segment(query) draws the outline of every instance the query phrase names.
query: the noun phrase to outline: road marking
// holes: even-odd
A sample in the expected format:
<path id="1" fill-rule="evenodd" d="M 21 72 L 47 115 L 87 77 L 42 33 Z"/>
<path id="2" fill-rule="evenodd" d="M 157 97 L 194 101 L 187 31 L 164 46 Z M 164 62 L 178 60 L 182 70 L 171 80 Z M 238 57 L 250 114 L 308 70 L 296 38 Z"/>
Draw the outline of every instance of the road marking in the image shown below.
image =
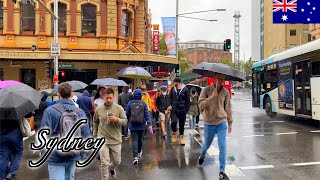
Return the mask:
<path id="1" fill-rule="evenodd" d="M 316 133 L 320 132 L 320 130 L 315 130 L 317 131 L 311 131 L 309 132 Z"/>
<path id="2" fill-rule="evenodd" d="M 31 135 L 30 138 L 32 136 L 35 134 L 35 130 L 34 130 L 32 132 L 31 130 Z M 29 137 L 25 137 L 24 136 L 23 141 L 24 141 L 28 139 Z"/>
<path id="3" fill-rule="evenodd" d="M 269 123 L 282 123 L 286 121 L 284 121 L 269 121 Z"/>
<path id="4" fill-rule="evenodd" d="M 237 125 L 254 125 L 262 123 L 260 122 L 253 122 L 249 123 L 237 123 Z"/>
<path id="5" fill-rule="evenodd" d="M 299 132 L 289 132 L 285 133 L 277 133 L 274 135 L 288 135 L 297 134 Z"/>
<path id="6" fill-rule="evenodd" d="M 233 165 L 226 165 L 225 171 L 227 175 L 232 176 L 245 176 L 241 171 L 239 168 L 232 164 Z"/>
<path id="7" fill-rule="evenodd" d="M 293 166 L 302 166 L 315 165 L 320 165 L 320 162 L 308 162 L 304 163 L 298 163 L 290 164 Z"/>
<path id="8" fill-rule="evenodd" d="M 219 154 L 219 150 L 212 145 L 211 145 L 207 151 L 207 154 L 210 156 L 218 156 Z"/>
<path id="9" fill-rule="evenodd" d="M 259 165 L 257 166 L 252 166 L 238 167 L 239 169 L 244 170 L 248 170 L 263 169 L 271 169 L 275 167 L 272 165 Z"/>
<path id="10" fill-rule="evenodd" d="M 241 136 L 244 138 L 257 137 L 263 137 L 265 135 L 252 135 L 248 136 Z"/>

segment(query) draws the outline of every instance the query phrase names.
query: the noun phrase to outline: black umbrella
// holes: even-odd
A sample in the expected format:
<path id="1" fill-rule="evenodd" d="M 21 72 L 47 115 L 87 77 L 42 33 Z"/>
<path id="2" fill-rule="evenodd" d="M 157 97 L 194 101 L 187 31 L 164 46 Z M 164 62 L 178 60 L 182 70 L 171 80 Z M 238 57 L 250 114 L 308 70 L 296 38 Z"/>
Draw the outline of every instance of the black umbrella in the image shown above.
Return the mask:
<path id="1" fill-rule="evenodd" d="M 202 88 L 198 85 L 191 84 L 187 84 L 186 86 L 189 90 L 190 91 L 193 87 L 196 88 L 197 93 L 200 95 Z"/>
<path id="2" fill-rule="evenodd" d="M 68 83 L 72 88 L 72 91 L 80 90 L 85 88 L 89 85 L 85 83 L 80 81 L 68 81 L 64 83 Z M 55 86 L 54 87 L 53 92 L 56 93 L 58 92 L 58 87 L 59 85 Z"/>
<path id="3" fill-rule="evenodd" d="M 38 109 L 42 96 L 42 94 L 41 94 L 34 89 L 27 85 L 23 84 L 19 85 L 14 85 L 8 86 L 2 89 L 0 89 L 0 120 L 8 119 L 11 120 L 16 120 L 20 118 L 37 109 Z"/>
<path id="4" fill-rule="evenodd" d="M 224 74 L 225 76 L 225 80 L 238 81 L 244 81 L 245 79 L 244 75 L 237 70 L 227 65 L 220 63 L 213 63 L 203 62 L 199 64 L 194 68 L 193 67 L 193 72 L 203 76 L 206 77 L 212 77 L 216 74 L 214 73 Z"/>

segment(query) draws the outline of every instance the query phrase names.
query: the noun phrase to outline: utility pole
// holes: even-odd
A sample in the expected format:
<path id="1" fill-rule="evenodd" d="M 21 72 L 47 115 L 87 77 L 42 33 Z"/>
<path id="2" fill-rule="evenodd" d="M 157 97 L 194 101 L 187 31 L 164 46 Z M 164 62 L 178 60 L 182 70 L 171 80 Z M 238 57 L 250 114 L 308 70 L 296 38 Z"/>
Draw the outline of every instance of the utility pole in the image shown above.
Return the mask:
<path id="1" fill-rule="evenodd" d="M 59 18 L 54 18 L 54 44 L 58 44 L 58 19 Z M 58 77 L 59 72 L 58 69 L 58 56 L 54 56 L 54 73 L 55 77 Z M 58 0 L 54 0 L 54 13 L 56 17 L 58 17 Z M 58 85 L 58 81 L 56 81 L 55 80 L 54 85 Z"/>
<path id="2" fill-rule="evenodd" d="M 178 18 L 179 14 L 179 0 L 176 0 L 176 56 L 178 59 L 179 75 L 181 74 L 180 65 L 179 56 L 178 58 L 179 52 L 179 46 L 178 48 L 179 42 L 178 44 L 179 38 L 179 30 L 178 32 L 179 24 L 179 16 Z"/>
<path id="3" fill-rule="evenodd" d="M 239 63 L 240 59 L 240 18 L 241 16 L 239 11 L 236 11 L 234 16 L 233 16 L 235 19 L 235 24 L 234 41 L 234 62 L 236 66 L 237 69 L 240 70 L 240 61 Z"/>

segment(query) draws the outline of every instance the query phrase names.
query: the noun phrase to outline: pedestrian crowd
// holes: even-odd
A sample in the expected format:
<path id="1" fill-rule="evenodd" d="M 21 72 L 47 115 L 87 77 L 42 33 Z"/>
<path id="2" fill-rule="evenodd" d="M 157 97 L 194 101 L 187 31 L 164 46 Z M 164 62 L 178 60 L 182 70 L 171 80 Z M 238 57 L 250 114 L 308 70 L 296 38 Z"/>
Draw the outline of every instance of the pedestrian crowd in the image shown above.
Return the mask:
<path id="1" fill-rule="evenodd" d="M 7 120 L 1 121 L 0 143 L 1 147 L 0 152 L 0 180 L 4 179 L 8 180 L 15 179 L 23 153 L 23 137 L 21 124 L 27 119 L 34 116 L 34 127 L 36 131 L 42 128 L 50 128 L 50 136 L 63 134 L 62 126 L 68 128 L 70 120 L 76 117 L 76 119 L 87 119 L 87 123 L 81 127 L 78 136 L 85 139 L 90 137 L 99 138 L 105 138 L 105 144 L 100 150 L 99 155 L 95 158 L 100 161 L 100 168 L 102 179 L 107 180 L 111 177 L 116 179 L 116 169 L 121 163 L 121 155 L 122 141 L 128 141 L 130 136 L 132 141 L 132 160 L 133 164 L 138 164 L 143 154 L 143 142 L 149 132 L 152 136 L 154 127 L 159 126 L 162 139 L 170 138 L 171 142 L 180 144 L 181 146 L 185 145 L 185 124 L 188 118 L 189 122 L 190 134 L 195 136 L 194 129 L 199 127 L 200 114 L 202 114 L 204 121 L 204 141 L 198 161 L 199 166 L 203 166 L 206 155 L 208 149 L 211 145 L 216 134 L 217 135 L 220 154 L 219 155 L 220 170 L 219 179 L 229 179 L 225 173 L 226 159 L 226 142 L 227 132 L 231 133 L 232 127 L 232 115 L 229 92 L 223 87 L 224 75 L 218 74 L 215 77 L 215 83 L 199 91 L 196 87 L 189 88 L 181 82 L 181 78 L 174 78 L 174 87 L 161 86 L 154 95 L 150 97 L 146 85 L 141 85 L 138 89 L 132 90 L 128 87 L 123 87 L 122 91 L 116 99 L 115 93 L 113 89 L 109 87 L 100 87 L 90 95 L 88 91 L 84 90 L 81 97 L 77 97 L 68 83 L 63 83 L 59 85 L 57 95 L 59 100 L 53 102 L 48 95 L 48 93 L 42 92 L 43 95 L 39 107 L 35 112 L 31 112 L 17 121 Z M 86 157 L 85 153 L 76 153 L 71 155 L 65 156 L 58 152 L 53 152 L 47 160 L 49 176 L 49 180 L 75 179 L 76 162 Z M 169 125 L 172 131 L 172 136 L 167 129 Z"/>

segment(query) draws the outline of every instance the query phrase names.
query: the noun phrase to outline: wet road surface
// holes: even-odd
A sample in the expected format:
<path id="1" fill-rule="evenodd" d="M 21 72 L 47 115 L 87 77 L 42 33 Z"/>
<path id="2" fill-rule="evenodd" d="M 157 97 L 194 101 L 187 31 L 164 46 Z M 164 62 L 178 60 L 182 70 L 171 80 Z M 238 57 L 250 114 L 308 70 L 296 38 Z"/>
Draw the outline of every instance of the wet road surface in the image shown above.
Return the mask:
<path id="1" fill-rule="evenodd" d="M 250 94 L 240 93 L 236 93 L 232 101 L 234 122 L 232 133 L 228 135 L 227 144 L 228 144 L 227 151 L 229 157 L 233 156 L 235 160 L 229 161 L 226 169 L 227 173 L 231 179 L 273 179 L 277 180 L 296 179 L 302 180 L 309 179 L 319 179 L 320 175 L 320 135 L 319 122 L 302 119 L 296 120 L 292 117 L 280 115 L 274 119 L 268 118 L 263 110 L 251 108 Z M 161 138 L 160 130 L 156 130 L 154 136 L 148 135 L 143 146 L 143 156 L 138 165 L 133 165 L 132 161 L 131 138 L 127 141 L 123 140 L 122 153 L 122 162 L 117 171 L 117 179 L 126 180 L 140 179 L 161 180 L 188 180 L 201 179 L 205 180 L 218 179 L 219 168 L 217 139 L 208 151 L 203 167 L 198 167 L 197 163 L 203 138 L 203 122 L 201 122 L 200 127 L 196 129 L 200 136 L 191 136 L 189 128 L 185 132 L 186 146 L 174 145 L 171 142 L 170 137 L 166 140 Z M 46 164 L 37 169 L 29 169 L 27 165 L 29 159 L 37 159 L 36 155 L 29 150 L 30 143 L 35 141 L 32 137 L 24 141 L 24 155 L 20 167 L 18 175 L 18 179 L 32 180 L 39 179 L 48 179 L 48 173 Z M 83 169 L 77 169 L 76 174 L 76 179 L 83 180 L 90 180 L 101 179 L 99 168 L 99 161 L 95 160 L 90 166 Z"/>

